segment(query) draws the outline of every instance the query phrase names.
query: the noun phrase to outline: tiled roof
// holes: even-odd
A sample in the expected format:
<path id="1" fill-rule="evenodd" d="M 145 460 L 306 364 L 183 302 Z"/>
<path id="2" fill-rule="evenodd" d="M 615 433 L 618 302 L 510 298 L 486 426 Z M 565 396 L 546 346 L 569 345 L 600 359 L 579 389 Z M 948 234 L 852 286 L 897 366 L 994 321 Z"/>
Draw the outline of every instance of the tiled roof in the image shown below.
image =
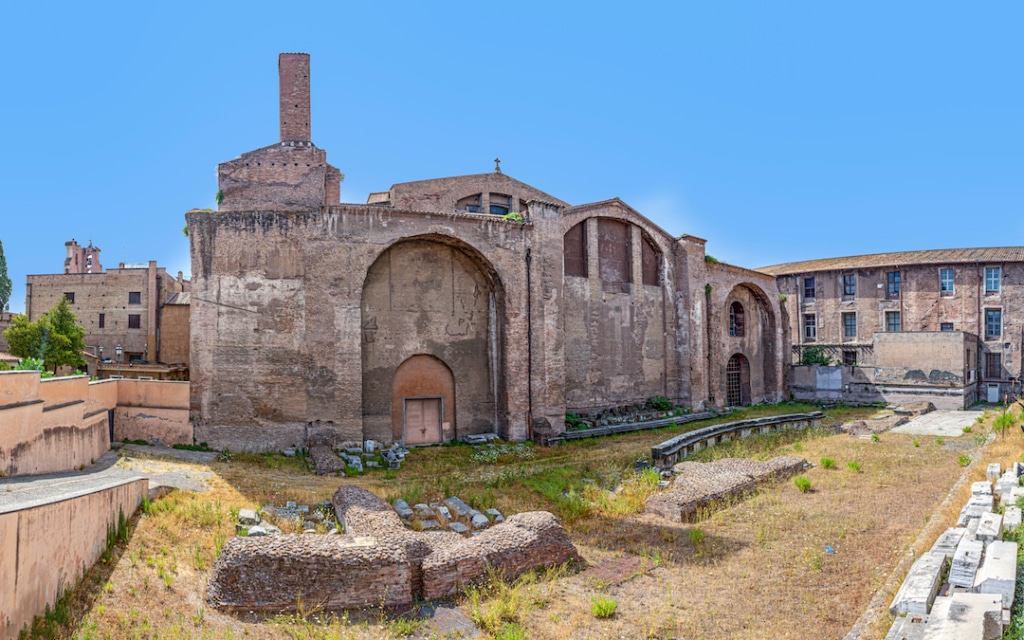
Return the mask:
<path id="1" fill-rule="evenodd" d="M 776 276 L 822 271 L 841 270 L 922 264 L 943 264 L 1024 262 L 1024 247 L 987 247 L 907 251 L 818 259 L 778 264 L 758 268 L 757 270 Z"/>

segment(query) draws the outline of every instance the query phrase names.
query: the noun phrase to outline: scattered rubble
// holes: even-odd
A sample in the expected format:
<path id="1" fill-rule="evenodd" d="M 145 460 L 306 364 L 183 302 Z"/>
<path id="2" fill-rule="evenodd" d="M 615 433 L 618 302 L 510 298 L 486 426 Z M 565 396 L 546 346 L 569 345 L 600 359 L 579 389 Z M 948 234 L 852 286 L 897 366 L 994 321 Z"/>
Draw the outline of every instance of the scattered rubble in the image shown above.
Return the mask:
<path id="1" fill-rule="evenodd" d="M 307 437 L 307 452 L 315 473 L 322 475 L 359 475 L 372 468 L 380 468 L 399 469 L 409 451 L 400 443 L 396 443 L 386 448 L 374 440 L 367 440 L 361 444 L 349 442 L 334 443 L 332 433 L 325 431 L 313 431 Z M 296 450 L 292 448 L 281 451 L 286 456 L 296 456 Z"/>
<path id="2" fill-rule="evenodd" d="M 448 497 L 443 503 L 421 503 L 411 506 L 403 499 L 394 500 L 393 508 L 404 524 L 414 530 L 430 530 L 446 528 L 458 534 L 470 534 L 487 528 L 493 524 L 497 524 L 505 521 L 504 516 L 496 508 L 489 508 L 482 512 L 473 508 L 456 496 Z"/>
<path id="3" fill-rule="evenodd" d="M 675 521 L 689 521 L 699 509 L 723 498 L 752 491 L 760 484 L 789 477 L 805 470 L 810 466 L 805 459 L 793 456 L 780 456 L 767 461 L 733 458 L 726 458 L 706 463 L 684 461 L 673 466 L 675 477 L 671 485 L 667 490 L 656 493 L 647 499 L 645 511 Z"/>
<path id="4" fill-rule="evenodd" d="M 931 550 L 916 560 L 889 608 L 897 616 L 885 640 L 946 640 L 958 639 L 999 640 L 1009 622 L 1016 590 L 1018 542 L 1002 538 L 1015 533 L 1021 522 L 1021 509 L 1016 504 L 1019 495 L 1019 463 L 1004 472 L 998 462 L 986 466 L 986 481 L 972 482 L 970 499 L 961 511 L 957 527 L 947 529 L 936 541 Z M 999 514 L 994 500 L 999 495 Z"/>

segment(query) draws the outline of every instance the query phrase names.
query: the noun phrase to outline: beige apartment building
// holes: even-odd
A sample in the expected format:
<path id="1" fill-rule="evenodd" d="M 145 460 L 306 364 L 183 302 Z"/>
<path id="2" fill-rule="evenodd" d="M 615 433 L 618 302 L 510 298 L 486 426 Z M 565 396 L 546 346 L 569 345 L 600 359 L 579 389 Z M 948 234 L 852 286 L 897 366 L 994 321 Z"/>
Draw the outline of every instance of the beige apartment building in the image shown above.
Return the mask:
<path id="1" fill-rule="evenodd" d="M 79 322 L 85 328 L 86 357 L 91 373 L 105 377 L 119 376 L 126 377 L 187 378 L 188 362 L 188 315 L 187 296 L 182 296 L 189 286 L 180 271 L 176 278 L 152 261 L 145 265 L 127 265 L 121 262 L 116 269 L 27 276 L 26 295 L 26 313 L 33 322 L 65 298 L 69 302 Z"/>
<path id="2" fill-rule="evenodd" d="M 876 334 L 903 332 L 961 332 L 968 336 L 964 354 L 967 384 L 979 384 L 979 398 L 992 400 L 1020 382 L 1024 295 L 1024 246 L 911 251 L 803 261 L 770 266 L 759 269 L 777 277 L 779 291 L 784 295 L 792 346 L 791 360 L 798 363 L 807 347 L 821 347 L 835 362 L 847 365 L 876 366 Z M 926 341 L 917 346 L 922 350 L 931 349 Z M 921 371 L 926 377 L 934 372 Z"/>

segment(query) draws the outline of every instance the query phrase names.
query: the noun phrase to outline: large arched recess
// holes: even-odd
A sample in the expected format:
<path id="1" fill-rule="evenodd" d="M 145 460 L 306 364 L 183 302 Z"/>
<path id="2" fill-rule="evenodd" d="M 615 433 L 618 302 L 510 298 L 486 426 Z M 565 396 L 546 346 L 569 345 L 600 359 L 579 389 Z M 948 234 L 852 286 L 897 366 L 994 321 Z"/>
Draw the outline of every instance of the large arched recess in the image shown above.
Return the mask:
<path id="1" fill-rule="evenodd" d="M 457 238 L 435 234 L 406 237 L 385 248 L 366 272 L 361 299 L 361 344 L 363 437 L 387 442 L 395 440 L 394 424 L 403 424 L 403 403 L 393 398 L 395 372 L 403 362 L 418 354 L 436 358 L 450 371 L 454 381 L 454 406 L 444 413 L 451 418 L 442 439 L 449 440 L 475 433 L 501 432 L 506 411 L 506 395 L 504 381 L 504 340 L 505 292 L 495 268 L 479 251 Z"/>
<path id="2" fill-rule="evenodd" d="M 744 403 L 772 401 L 776 399 L 778 385 L 776 336 L 778 327 L 778 322 L 769 297 L 761 287 L 752 283 L 739 283 L 731 289 L 718 314 L 720 342 L 722 346 L 716 355 L 721 372 L 719 379 L 717 396 L 724 402 L 728 398 L 727 375 L 728 360 L 735 354 L 742 354 L 749 366 L 749 395 L 743 398 Z M 743 330 L 736 336 L 730 329 L 730 311 L 737 302 L 743 308 Z"/>

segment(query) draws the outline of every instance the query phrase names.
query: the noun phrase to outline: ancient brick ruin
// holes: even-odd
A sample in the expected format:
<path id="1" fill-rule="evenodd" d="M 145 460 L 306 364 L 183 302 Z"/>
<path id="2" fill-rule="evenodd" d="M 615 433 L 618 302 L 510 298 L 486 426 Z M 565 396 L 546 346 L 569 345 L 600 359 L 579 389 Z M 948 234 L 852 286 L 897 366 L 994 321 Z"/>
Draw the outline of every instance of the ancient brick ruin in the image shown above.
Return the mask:
<path id="1" fill-rule="evenodd" d="M 228 541 L 212 572 L 207 598 L 209 604 L 226 610 L 262 613 L 296 611 L 301 604 L 333 611 L 382 606 L 399 610 L 417 600 L 452 596 L 465 586 L 483 580 L 492 571 L 509 579 L 529 570 L 578 560 L 577 551 L 555 517 L 547 512 L 530 512 L 513 515 L 502 522 L 469 538 L 450 532 L 421 532 L 408 529 L 392 508 L 373 494 L 356 486 L 343 486 L 334 494 L 333 503 L 339 522 L 344 526 L 345 535 L 280 535 L 254 538 L 240 537 Z"/>
<path id="2" fill-rule="evenodd" d="M 704 240 L 691 236 L 674 237 L 618 198 L 574 206 L 500 171 L 403 183 L 371 195 L 367 204 L 338 204 L 337 172 L 312 142 L 309 125 L 309 57 L 303 54 L 281 55 L 281 141 L 219 166 L 221 202 L 217 212 L 191 211 L 187 216 L 193 263 L 192 324 L 192 403 L 197 439 L 215 447 L 276 449 L 302 445 L 306 426 L 313 421 L 333 425 L 340 441 L 435 443 L 491 432 L 513 440 L 561 434 L 566 411 L 593 411 L 663 397 L 694 408 L 781 400 L 784 391 L 782 356 L 789 349 L 774 277 L 718 262 L 705 255 Z"/>

